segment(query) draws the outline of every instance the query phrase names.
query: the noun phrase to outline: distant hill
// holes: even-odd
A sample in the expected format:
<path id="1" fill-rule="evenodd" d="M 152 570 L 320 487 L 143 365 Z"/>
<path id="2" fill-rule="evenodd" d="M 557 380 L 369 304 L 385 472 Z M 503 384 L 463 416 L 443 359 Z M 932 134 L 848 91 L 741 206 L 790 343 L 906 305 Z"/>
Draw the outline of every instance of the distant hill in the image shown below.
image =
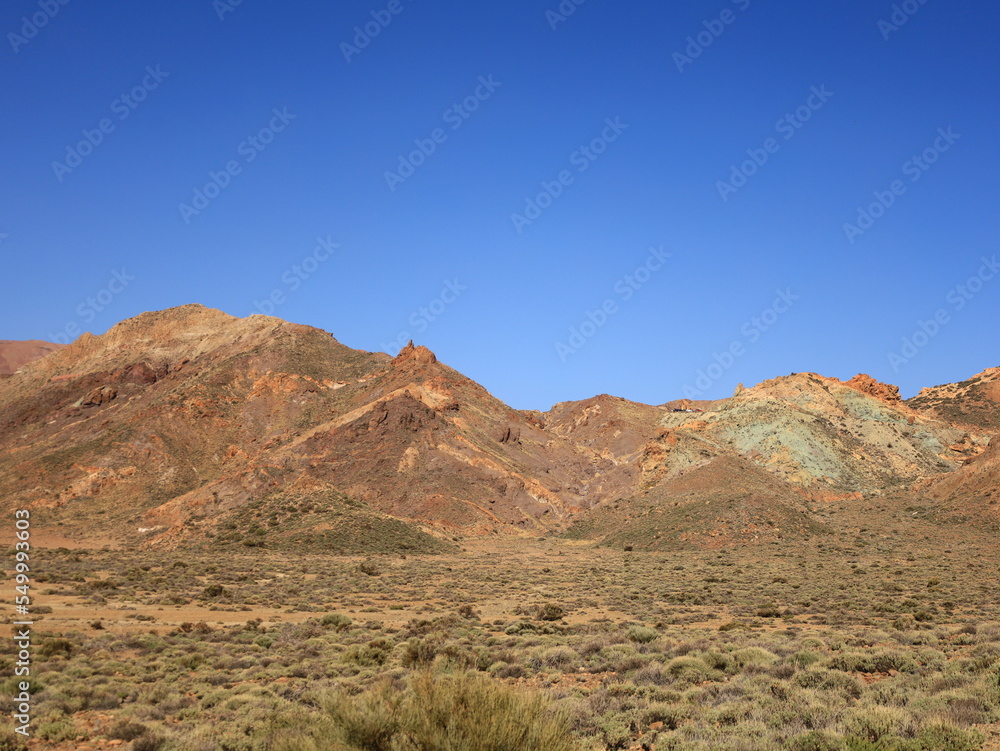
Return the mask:
<path id="1" fill-rule="evenodd" d="M 21 367 L 26 364 L 61 349 L 64 345 L 37 340 L 21 341 L 0 340 L 0 376 L 12 374 Z"/>

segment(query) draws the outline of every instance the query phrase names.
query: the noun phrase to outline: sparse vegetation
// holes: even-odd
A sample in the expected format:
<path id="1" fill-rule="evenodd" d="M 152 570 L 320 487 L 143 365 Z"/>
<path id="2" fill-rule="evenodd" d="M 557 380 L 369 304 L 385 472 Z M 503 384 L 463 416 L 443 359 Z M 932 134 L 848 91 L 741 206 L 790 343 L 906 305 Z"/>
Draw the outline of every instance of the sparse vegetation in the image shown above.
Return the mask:
<path id="1" fill-rule="evenodd" d="M 983 588 L 1000 561 L 990 539 L 966 537 L 961 557 L 944 554 L 956 541 L 824 542 L 822 547 L 629 553 L 572 541 L 465 541 L 469 552 L 442 556 L 364 556 L 289 555 L 261 549 L 228 555 L 223 566 L 211 553 L 145 551 L 130 561 L 115 551 L 45 551 L 45 568 L 52 612 L 38 625 L 37 736 L 64 750 L 90 739 L 122 740 L 134 749 L 181 750 L 298 751 L 427 748 L 486 749 L 500 748 L 631 749 L 879 749 L 980 749 L 1000 718 L 1000 608 Z M 90 615 L 75 624 L 62 620 L 61 603 L 84 602 Z M 8 642 L 0 659 L 9 671 L 13 655 Z"/>

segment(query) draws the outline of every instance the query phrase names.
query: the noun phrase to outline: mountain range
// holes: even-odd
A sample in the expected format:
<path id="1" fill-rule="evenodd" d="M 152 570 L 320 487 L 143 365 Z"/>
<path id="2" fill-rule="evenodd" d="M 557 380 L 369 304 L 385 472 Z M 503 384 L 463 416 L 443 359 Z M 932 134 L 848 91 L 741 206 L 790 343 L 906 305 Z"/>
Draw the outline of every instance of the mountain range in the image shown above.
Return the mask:
<path id="1" fill-rule="evenodd" d="M 513 409 L 421 346 L 406 345 L 396 357 L 349 348 L 319 329 L 261 315 L 238 318 L 198 305 L 186 305 L 125 320 L 98 337 L 87 333 L 66 347 L 38 342 L 0 342 L 0 501 L 6 510 L 30 507 L 37 526 L 72 544 L 252 546 L 344 552 L 434 551 L 449 548 L 459 536 L 561 534 L 643 549 L 734 546 L 829 535 L 823 505 L 856 504 L 899 511 L 917 497 L 944 523 L 998 526 L 1000 473 L 1000 368 L 990 368 L 964 382 L 927 388 L 905 401 L 895 388 L 862 374 L 846 381 L 806 372 L 780 376 L 716 401 L 643 404 L 608 395 L 556 405 L 546 412 Z"/>

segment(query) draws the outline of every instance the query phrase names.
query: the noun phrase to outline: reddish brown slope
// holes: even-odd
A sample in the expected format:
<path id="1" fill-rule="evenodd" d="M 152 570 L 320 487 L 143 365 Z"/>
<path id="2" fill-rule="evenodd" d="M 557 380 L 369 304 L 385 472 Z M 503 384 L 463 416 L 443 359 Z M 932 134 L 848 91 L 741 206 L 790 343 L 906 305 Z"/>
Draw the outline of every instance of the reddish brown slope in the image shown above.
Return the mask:
<path id="1" fill-rule="evenodd" d="M 947 476 L 926 480 L 917 484 L 904 495 L 915 499 L 922 505 L 931 504 L 933 516 L 949 521 L 981 527 L 1000 528 L 1000 436 L 994 437 L 984 452 L 972 459 L 959 471 Z"/>
<path id="2" fill-rule="evenodd" d="M 987 430 L 993 432 L 1000 431 L 1000 368 L 990 368 L 965 381 L 922 389 L 917 396 L 906 402 L 910 407 L 924 414 L 962 426 Z"/>
<path id="3" fill-rule="evenodd" d="M 348 349 L 323 331 L 261 316 L 239 319 L 199 306 L 186 306 L 126 320 L 101 337 L 85 335 L 68 348 L 23 369 L 0 386 L 0 471 L 0 497 L 6 505 L 29 505 L 44 511 L 43 518 L 94 530 L 106 519 L 133 535 L 141 528 L 175 536 L 217 528 L 231 514 L 303 478 L 345 492 L 386 513 L 474 531 L 546 528 L 590 503 L 580 481 L 594 470 L 611 469 L 615 462 L 579 451 L 573 443 L 545 432 L 538 419 L 509 408 L 472 381 L 439 362 L 427 349 L 408 347 L 395 358 Z"/>
<path id="4" fill-rule="evenodd" d="M 605 504 L 580 516 L 568 532 L 571 536 L 600 539 L 614 547 L 631 547 L 637 550 L 671 550 L 691 548 L 717 548 L 800 539 L 828 533 L 828 529 L 813 517 L 799 489 L 740 457 L 725 453 L 714 453 L 705 445 L 701 461 L 673 473 L 665 473 L 659 481 L 634 497 Z"/>

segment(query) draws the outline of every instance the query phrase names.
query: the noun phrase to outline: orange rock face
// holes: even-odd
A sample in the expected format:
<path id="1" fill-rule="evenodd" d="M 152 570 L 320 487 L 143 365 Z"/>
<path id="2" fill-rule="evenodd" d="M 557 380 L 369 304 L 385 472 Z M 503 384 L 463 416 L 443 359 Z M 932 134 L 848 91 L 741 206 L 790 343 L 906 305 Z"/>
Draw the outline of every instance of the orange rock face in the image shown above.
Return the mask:
<path id="1" fill-rule="evenodd" d="M 864 394 L 874 397 L 889 404 L 897 405 L 902 403 L 898 387 L 894 385 L 881 383 L 870 376 L 866 374 L 859 374 L 844 383 Z"/>

